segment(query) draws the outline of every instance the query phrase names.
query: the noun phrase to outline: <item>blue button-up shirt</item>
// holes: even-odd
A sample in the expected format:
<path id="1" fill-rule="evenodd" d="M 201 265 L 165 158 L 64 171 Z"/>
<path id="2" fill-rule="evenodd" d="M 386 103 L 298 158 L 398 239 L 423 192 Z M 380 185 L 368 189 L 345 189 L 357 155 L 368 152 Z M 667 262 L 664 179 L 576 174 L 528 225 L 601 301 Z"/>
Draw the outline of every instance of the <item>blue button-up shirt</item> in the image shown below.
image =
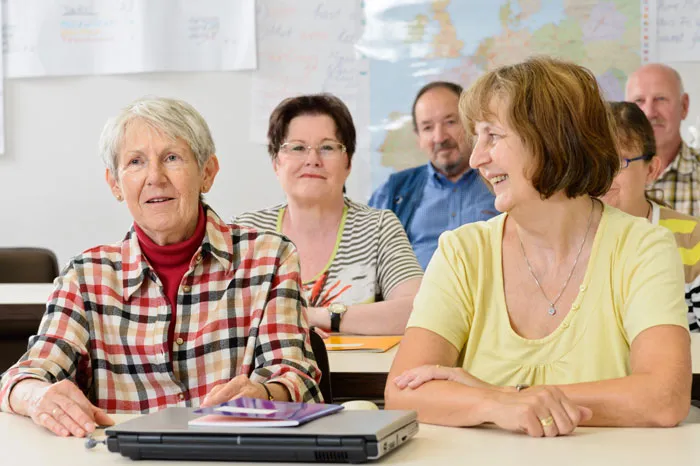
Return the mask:
<path id="1" fill-rule="evenodd" d="M 494 197 L 480 177 L 476 170 L 470 169 L 458 180 L 454 182 L 435 170 L 432 164 L 428 164 L 429 176 L 424 188 L 421 202 L 408 225 L 407 232 L 420 265 L 425 269 L 437 247 L 439 235 L 444 231 L 454 229 L 464 224 L 489 219 L 498 213 L 494 206 Z"/>

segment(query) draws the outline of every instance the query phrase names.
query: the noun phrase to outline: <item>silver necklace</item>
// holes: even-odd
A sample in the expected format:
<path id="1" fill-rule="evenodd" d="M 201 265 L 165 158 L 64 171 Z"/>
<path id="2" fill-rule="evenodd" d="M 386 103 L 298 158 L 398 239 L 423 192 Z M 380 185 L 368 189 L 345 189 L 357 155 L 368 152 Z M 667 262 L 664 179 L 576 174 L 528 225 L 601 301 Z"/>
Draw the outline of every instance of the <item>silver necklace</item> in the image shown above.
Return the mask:
<path id="1" fill-rule="evenodd" d="M 549 300 L 533 270 L 525 252 L 522 241 L 516 229 L 516 234 L 518 237 L 522 253 L 529 271 L 545 299 L 549 304 L 548 314 L 551 316 L 555 315 L 557 311 L 555 305 L 558 301 L 566 288 L 573 274 L 583 249 L 591 226 L 594 208 L 594 202 L 591 198 L 592 204 L 586 231 L 578 251 L 572 267 L 560 291 L 553 301 Z"/>

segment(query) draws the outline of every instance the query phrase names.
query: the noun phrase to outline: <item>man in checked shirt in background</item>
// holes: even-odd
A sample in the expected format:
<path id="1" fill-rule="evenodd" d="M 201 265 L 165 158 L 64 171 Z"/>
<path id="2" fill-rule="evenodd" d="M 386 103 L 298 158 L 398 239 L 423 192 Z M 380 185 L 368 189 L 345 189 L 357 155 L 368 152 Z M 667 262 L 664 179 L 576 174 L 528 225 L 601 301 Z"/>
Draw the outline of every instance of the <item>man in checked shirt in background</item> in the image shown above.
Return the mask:
<path id="1" fill-rule="evenodd" d="M 680 75 L 671 67 L 661 64 L 650 64 L 642 67 L 630 75 L 627 82 L 625 100 L 637 104 L 643 111 L 653 126 L 656 143 L 656 154 L 662 162 L 655 181 L 650 186 L 653 195 L 659 197 L 673 209 L 679 212 L 696 217 L 700 216 L 700 154 L 688 146 L 681 138 L 680 127 L 681 123 L 687 116 L 689 108 L 689 95 L 685 93 Z"/>
<path id="2" fill-rule="evenodd" d="M 0 409 L 32 418 L 34 422 L 61 436 L 83 436 L 94 431 L 96 424 L 112 424 L 108 413 L 148 412 L 169 406 L 213 405 L 239 396 L 286 401 L 320 401 L 319 375 L 310 345 L 308 325 L 301 301 L 299 260 L 293 244 L 283 236 L 224 223 L 201 196 L 210 190 L 219 167 L 207 122 L 187 103 L 171 99 L 149 98 L 132 103 L 106 125 L 99 141 L 108 184 L 117 202 L 125 201 L 135 223 L 121 242 L 92 248 L 73 258 L 57 278 L 37 335 L 31 337 L 26 354 L 0 378 Z M 83 218 L 80 212 L 66 211 L 71 220 Z"/>

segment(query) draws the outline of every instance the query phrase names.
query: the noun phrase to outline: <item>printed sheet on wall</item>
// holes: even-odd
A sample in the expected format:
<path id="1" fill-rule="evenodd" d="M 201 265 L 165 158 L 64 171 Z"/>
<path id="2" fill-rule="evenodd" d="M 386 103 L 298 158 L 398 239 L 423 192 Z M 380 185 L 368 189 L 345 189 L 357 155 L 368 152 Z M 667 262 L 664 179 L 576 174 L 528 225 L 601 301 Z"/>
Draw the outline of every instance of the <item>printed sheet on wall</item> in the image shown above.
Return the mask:
<path id="1" fill-rule="evenodd" d="M 265 144 L 269 114 L 285 98 L 303 94 L 329 92 L 340 98 L 348 107 L 355 121 L 355 126 L 363 129 L 367 127 L 368 95 L 367 61 L 360 59 L 355 48 L 363 29 L 363 12 L 360 0 L 348 0 L 331 2 L 319 0 L 257 0 L 257 9 L 259 68 L 252 76 L 251 123 L 251 141 Z M 365 130 L 358 134 L 358 147 L 368 147 Z"/>
<path id="2" fill-rule="evenodd" d="M 3 45 L 5 56 L 5 78 L 49 76 L 112 74 L 165 71 L 210 71 L 255 69 L 256 65 L 255 20 L 255 0 L 3 0 Z"/>
<path id="3" fill-rule="evenodd" d="M 687 62 L 695 62 L 700 61 L 700 1 L 672 0 L 641 0 L 642 12 L 642 63 L 660 62 L 664 63 Z"/>

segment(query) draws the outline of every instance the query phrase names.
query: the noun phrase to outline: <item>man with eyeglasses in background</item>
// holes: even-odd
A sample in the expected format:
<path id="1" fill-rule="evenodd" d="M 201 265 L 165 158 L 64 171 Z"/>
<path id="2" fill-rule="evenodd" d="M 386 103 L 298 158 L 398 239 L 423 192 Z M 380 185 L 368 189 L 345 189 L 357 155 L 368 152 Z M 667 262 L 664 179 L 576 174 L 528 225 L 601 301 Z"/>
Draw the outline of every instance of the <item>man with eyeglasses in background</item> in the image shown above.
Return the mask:
<path id="1" fill-rule="evenodd" d="M 657 192 L 663 201 L 676 211 L 693 216 L 700 216 L 700 154 L 688 146 L 681 138 L 680 124 L 687 117 L 689 108 L 689 96 L 684 91 L 682 80 L 677 71 L 670 67 L 662 64 L 650 64 L 641 67 L 629 76 L 626 86 L 625 100 L 636 104 L 641 108 L 652 125 L 656 142 L 656 153 L 660 162 L 659 170 L 654 176 L 654 180 L 650 186 L 651 190 Z"/>
<path id="2" fill-rule="evenodd" d="M 478 172 L 470 168 L 469 159 L 472 148 L 471 138 L 467 136 L 459 117 L 459 103 L 462 87 L 451 82 L 437 81 L 426 85 L 419 90 L 412 107 L 412 121 L 420 149 L 428 156 L 429 162 L 425 165 L 401 171 L 391 175 L 387 181 L 374 192 L 369 201 L 369 205 L 376 208 L 392 210 L 398 217 L 405 229 L 414 251 L 422 267 L 426 268 L 437 246 L 439 235 L 444 231 L 454 229 L 464 224 L 488 219 L 497 214 L 494 204 L 494 196 L 479 176 Z"/>

